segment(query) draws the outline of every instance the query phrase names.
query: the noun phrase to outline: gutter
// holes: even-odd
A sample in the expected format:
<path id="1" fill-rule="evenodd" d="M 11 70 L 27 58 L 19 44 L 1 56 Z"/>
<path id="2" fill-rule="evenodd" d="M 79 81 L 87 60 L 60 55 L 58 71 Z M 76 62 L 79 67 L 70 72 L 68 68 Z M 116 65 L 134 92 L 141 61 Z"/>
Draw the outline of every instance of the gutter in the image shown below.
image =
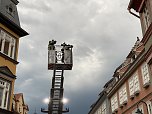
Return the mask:
<path id="1" fill-rule="evenodd" d="M 138 18 L 139 18 L 141 17 L 136 14 L 132 12 L 130 8 L 128 8 L 129 13 L 133 15 Z"/>

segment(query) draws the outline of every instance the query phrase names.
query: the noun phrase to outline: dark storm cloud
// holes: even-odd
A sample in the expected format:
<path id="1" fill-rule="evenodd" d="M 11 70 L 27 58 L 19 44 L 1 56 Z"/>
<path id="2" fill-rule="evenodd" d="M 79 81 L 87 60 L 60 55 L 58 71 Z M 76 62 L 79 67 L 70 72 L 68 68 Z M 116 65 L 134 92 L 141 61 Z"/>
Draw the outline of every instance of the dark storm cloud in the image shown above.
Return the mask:
<path id="1" fill-rule="evenodd" d="M 64 88 L 65 86 L 65 92 L 64 96 L 70 99 L 68 105 L 71 109 L 70 114 L 86 114 L 89 110 L 90 105 L 97 99 L 98 92 L 99 94 L 102 89 L 103 85 L 111 78 L 116 67 L 118 67 L 125 58 L 136 40 L 136 37 L 141 35 L 140 30 L 139 20 L 129 14 L 127 10 L 127 6 L 130 0 L 117 0 L 113 1 L 109 0 L 45 0 L 29 0 L 31 1 L 21 0 L 18 9 L 21 23 L 22 27 L 30 33 L 30 35 L 24 38 L 20 38 L 19 61 L 20 63 L 17 68 L 17 76 L 15 92 L 24 92 L 25 101 L 29 106 L 30 110 L 29 114 L 33 114 L 36 107 L 38 113 L 40 113 L 40 107 L 46 107 L 48 106 L 41 101 L 45 98 L 49 96 L 49 91 L 51 86 L 51 82 L 52 72 L 47 70 L 47 46 L 49 40 L 54 39 L 58 41 L 57 43 L 60 44 L 64 42 L 74 45 L 73 51 L 74 59 L 74 65 L 72 71 L 65 71 L 64 75 L 65 79 Z"/>

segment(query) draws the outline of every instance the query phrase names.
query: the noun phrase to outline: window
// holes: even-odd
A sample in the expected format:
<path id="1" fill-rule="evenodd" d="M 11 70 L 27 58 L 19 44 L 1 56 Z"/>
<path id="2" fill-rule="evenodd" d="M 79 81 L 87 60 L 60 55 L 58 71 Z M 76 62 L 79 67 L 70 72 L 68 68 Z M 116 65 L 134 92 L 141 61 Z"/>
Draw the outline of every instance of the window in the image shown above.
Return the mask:
<path id="1" fill-rule="evenodd" d="M 115 94 L 111 99 L 111 106 L 112 112 L 116 111 L 118 107 L 117 94 Z"/>
<path id="2" fill-rule="evenodd" d="M 129 88 L 131 99 L 133 95 L 134 97 L 134 94 L 138 93 L 140 89 L 139 84 L 138 74 L 136 73 L 131 77 L 129 79 Z"/>
<path id="3" fill-rule="evenodd" d="M 15 100 L 13 100 L 13 112 L 15 109 Z"/>
<path id="4" fill-rule="evenodd" d="M 103 102 L 102 106 L 101 107 L 102 112 L 101 110 L 102 113 L 100 114 L 106 114 L 106 102 Z"/>
<path id="5" fill-rule="evenodd" d="M 152 114 L 152 103 L 149 101 L 146 102 L 148 109 L 148 114 Z"/>
<path id="6" fill-rule="evenodd" d="M 9 42 L 10 44 L 9 40 L 5 40 L 4 51 L 5 54 L 8 55 L 9 49 Z"/>
<path id="7" fill-rule="evenodd" d="M 16 39 L 11 36 L 2 30 L 0 30 L 0 52 L 12 58 L 13 60 L 15 57 L 15 53 Z"/>
<path id="8" fill-rule="evenodd" d="M 101 109 L 99 107 L 98 112 L 98 114 L 101 114 Z"/>
<path id="9" fill-rule="evenodd" d="M 134 92 L 140 91 L 139 90 L 139 82 L 137 72 L 134 76 Z"/>
<path id="10" fill-rule="evenodd" d="M 10 84 L 7 82 L 0 79 L 0 108 L 7 109 L 8 101 L 9 96 L 9 92 Z"/>
<path id="11" fill-rule="evenodd" d="M 127 101 L 127 96 L 126 85 L 124 85 L 120 88 L 119 93 L 119 99 L 120 105 L 125 104 Z"/>
<path id="12" fill-rule="evenodd" d="M 6 7 L 6 10 L 9 15 L 13 17 L 14 17 L 15 13 L 15 11 L 12 4 L 10 4 L 10 5 Z"/>
<path id="13" fill-rule="evenodd" d="M 145 86 L 145 84 L 150 82 L 149 72 L 148 69 L 148 65 L 146 63 L 142 65 L 142 73 L 143 83 Z"/>
<path id="14" fill-rule="evenodd" d="M 145 26 L 146 31 L 147 30 L 151 23 L 150 18 L 150 17 L 147 5 L 145 4 L 143 11 L 144 20 Z"/>
<path id="15" fill-rule="evenodd" d="M 132 76 L 129 80 L 129 86 L 130 96 L 134 95 L 134 81 Z"/>
<path id="16" fill-rule="evenodd" d="M 2 100 L 3 96 L 3 89 L 4 88 L 0 87 L 0 107 L 2 104 L 2 102 L 3 98 Z"/>
<path id="17" fill-rule="evenodd" d="M 101 108 L 98 109 L 98 114 L 103 114 L 101 112 Z"/>

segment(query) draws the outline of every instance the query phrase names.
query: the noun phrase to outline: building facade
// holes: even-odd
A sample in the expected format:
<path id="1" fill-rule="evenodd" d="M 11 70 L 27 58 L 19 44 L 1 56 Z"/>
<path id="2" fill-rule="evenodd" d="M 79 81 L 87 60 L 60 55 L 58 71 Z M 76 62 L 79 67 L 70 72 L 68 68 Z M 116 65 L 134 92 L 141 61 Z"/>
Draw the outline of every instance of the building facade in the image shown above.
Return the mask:
<path id="1" fill-rule="evenodd" d="M 18 15 L 17 8 L 18 7 L 16 7 L 19 2 L 16 0 L 0 0 L 0 114 L 6 113 L 8 110 L 8 114 L 12 109 L 12 107 L 14 88 L 14 84 L 16 77 L 16 66 L 19 62 L 17 60 L 18 55 L 19 39 L 24 36 L 28 35 L 28 33 L 24 30 L 21 28 Z"/>
<path id="2" fill-rule="evenodd" d="M 109 106 L 109 111 L 106 113 L 98 112 L 96 107 L 98 107 L 97 102 L 92 108 L 90 111 L 94 112 L 92 113 L 89 112 L 89 114 L 152 114 L 152 0 L 130 0 L 128 7 L 129 12 L 136 17 L 140 19 L 143 38 L 140 40 L 137 36 L 137 42 L 136 40 L 135 44 L 127 56 L 125 61 L 115 70 L 113 77 L 116 81 L 115 82 L 109 81 L 108 85 L 114 85 L 106 91 L 106 96 Z M 99 99 L 97 101 L 101 99 L 99 97 Z"/>
<path id="3" fill-rule="evenodd" d="M 110 114 L 111 113 L 110 106 L 110 102 L 107 96 L 107 95 L 114 85 L 116 83 L 117 79 L 114 77 L 106 83 L 103 88 L 103 90 L 99 95 L 99 97 L 95 103 L 94 103 L 90 106 L 90 110 L 88 114 Z"/>
<path id="4" fill-rule="evenodd" d="M 151 63 L 150 65 L 149 60 L 148 63 L 145 55 L 145 48 L 143 43 L 137 39 L 137 41 L 124 62 L 115 72 L 114 75 L 118 80 L 114 86 L 110 91 L 108 94 L 108 96 L 111 106 L 110 106 L 112 114 L 136 114 L 137 110 L 137 105 L 140 110 L 142 110 L 142 113 L 147 114 L 152 114 L 152 80 L 152 70 L 150 67 Z M 149 57 L 150 56 L 146 57 L 149 58 Z"/>
<path id="5" fill-rule="evenodd" d="M 13 100 L 13 104 L 12 109 L 16 114 L 28 114 L 29 109 L 28 106 L 29 105 L 26 105 L 24 100 L 23 93 L 17 93 L 19 94 L 14 94 Z"/>

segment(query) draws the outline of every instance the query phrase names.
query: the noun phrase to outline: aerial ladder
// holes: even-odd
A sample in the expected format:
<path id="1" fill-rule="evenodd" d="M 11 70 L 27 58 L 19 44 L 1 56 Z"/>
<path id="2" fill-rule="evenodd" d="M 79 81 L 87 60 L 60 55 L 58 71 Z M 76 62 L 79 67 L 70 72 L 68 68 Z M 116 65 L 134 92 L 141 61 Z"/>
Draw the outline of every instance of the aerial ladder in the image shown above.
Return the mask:
<path id="1" fill-rule="evenodd" d="M 72 70 L 73 62 L 72 54 L 72 50 L 73 46 L 68 44 L 64 43 L 60 45 L 56 45 L 56 41 L 52 40 L 53 41 L 49 41 L 48 50 L 48 70 L 53 70 L 52 85 L 51 89 L 50 90 L 50 98 L 48 106 L 48 110 L 42 109 L 41 108 L 41 112 L 47 113 L 50 114 L 60 114 L 64 113 L 69 112 L 69 108 L 66 108 L 64 111 L 63 109 L 63 105 L 64 105 L 62 101 L 63 97 L 64 88 L 63 87 L 64 78 L 63 73 L 64 75 L 64 70 Z"/>

